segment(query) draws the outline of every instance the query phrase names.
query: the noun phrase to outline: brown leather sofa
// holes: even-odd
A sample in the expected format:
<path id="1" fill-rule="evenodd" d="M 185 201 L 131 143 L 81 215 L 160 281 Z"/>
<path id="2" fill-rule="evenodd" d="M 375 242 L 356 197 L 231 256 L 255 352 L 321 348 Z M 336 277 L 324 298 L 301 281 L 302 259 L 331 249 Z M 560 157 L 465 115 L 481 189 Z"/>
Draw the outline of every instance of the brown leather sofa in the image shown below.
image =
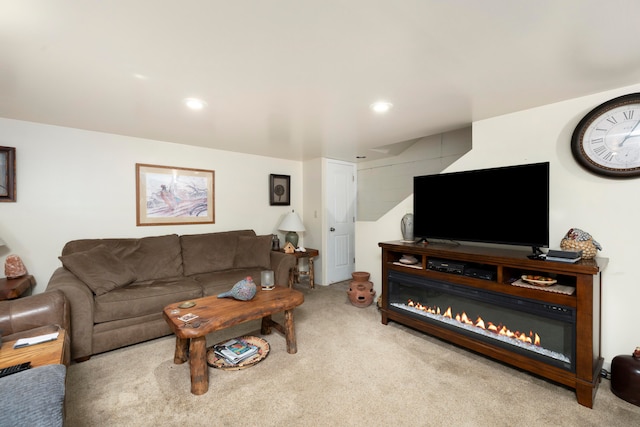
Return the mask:
<path id="1" fill-rule="evenodd" d="M 65 338 L 65 352 L 63 356 L 63 364 L 56 364 L 40 366 L 0 378 L 0 426 L 63 426 L 65 421 L 66 370 L 70 361 L 70 348 L 69 344 L 70 334 L 66 333 Z M 0 301 L 0 329 L 3 341 L 9 341 L 51 333 L 63 328 L 68 332 L 70 328 L 70 309 L 67 299 L 61 291 L 51 291 L 13 300 Z"/>
<path id="2" fill-rule="evenodd" d="M 0 301 L 0 332 L 3 342 L 36 336 L 54 332 L 62 328 L 66 330 L 65 343 L 66 352 L 63 359 L 66 366 L 70 364 L 70 308 L 69 303 L 62 291 L 52 291 L 12 300 Z"/>
<path id="3" fill-rule="evenodd" d="M 290 272 L 296 262 L 294 256 L 271 250 L 271 235 L 257 236 L 253 230 L 231 231 L 180 236 L 175 234 L 137 238 L 75 240 L 65 244 L 60 257 L 63 265 L 54 272 L 47 286 L 47 291 L 56 289 L 62 291 L 70 302 L 71 314 L 71 357 L 76 361 L 83 361 L 96 354 L 171 334 L 171 331 L 162 316 L 162 310 L 168 304 L 222 293 L 249 275 L 259 287 L 262 270 L 273 270 L 276 284 L 287 286 Z"/>

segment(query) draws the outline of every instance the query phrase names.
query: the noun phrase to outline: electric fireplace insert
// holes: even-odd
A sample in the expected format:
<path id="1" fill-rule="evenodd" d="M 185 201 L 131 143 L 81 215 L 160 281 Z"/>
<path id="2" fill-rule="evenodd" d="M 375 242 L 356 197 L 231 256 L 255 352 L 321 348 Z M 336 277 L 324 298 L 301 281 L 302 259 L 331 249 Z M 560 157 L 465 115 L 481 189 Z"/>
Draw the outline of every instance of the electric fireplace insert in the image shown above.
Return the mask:
<path id="1" fill-rule="evenodd" d="M 575 373 L 575 308 L 501 294 L 477 288 L 471 288 L 439 280 L 417 277 L 393 271 L 389 273 L 388 283 L 389 291 L 389 310 L 408 315 L 420 321 L 430 323 L 480 341 L 486 342 L 562 368 Z"/>

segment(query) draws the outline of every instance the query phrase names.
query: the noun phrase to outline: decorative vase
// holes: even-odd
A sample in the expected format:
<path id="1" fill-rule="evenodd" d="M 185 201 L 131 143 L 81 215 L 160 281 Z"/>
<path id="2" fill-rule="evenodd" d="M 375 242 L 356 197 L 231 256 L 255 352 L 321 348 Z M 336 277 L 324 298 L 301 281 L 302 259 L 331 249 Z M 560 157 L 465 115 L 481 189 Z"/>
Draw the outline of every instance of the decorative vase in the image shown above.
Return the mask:
<path id="1" fill-rule="evenodd" d="M 371 275 L 367 272 L 353 272 L 352 275 L 353 280 L 350 282 L 350 286 L 347 292 L 351 304 L 357 307 L 366 307 L 372 304 L 376 293 L 373 289 L 373 283 L 368 280 Z"/>
<path id="2" fill-rule="evenodd" d="M 404 241 L 414 241 L 413 226 L 413 219 L 414 217 L 412 213 L 408 213 L 403 216 L 401 223 L 401 230 Z"/>
<path id="3" fill-rule="evenodd" d="M 278 235 L 274 234 L 272 236 L 272 250 L 279 251 L 280 249 L 280 243 Z"/>
<path id="4" fill-rule="evenodd" d="M 635 349 L 632 355 L 619 355 L 613 358 L 611 365 L 611 391 L 618 397 L 637 406 L 640 406 L 640 347 Z"/>

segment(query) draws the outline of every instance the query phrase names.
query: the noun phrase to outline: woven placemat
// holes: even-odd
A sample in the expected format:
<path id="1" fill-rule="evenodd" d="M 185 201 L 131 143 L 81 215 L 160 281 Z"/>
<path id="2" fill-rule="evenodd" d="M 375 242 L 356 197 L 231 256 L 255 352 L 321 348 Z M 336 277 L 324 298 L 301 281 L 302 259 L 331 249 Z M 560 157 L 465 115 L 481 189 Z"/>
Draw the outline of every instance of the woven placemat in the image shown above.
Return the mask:
<path id="1" fill-rule="evenodd" d="M 519 279 L 511 283 L 515 286 L 533 289 L 549 292 L 562 294 L 571 295 L 575 292 L 575 287 L 555 284 L 550 286 L 541 286 L 528 283 L 522 280 L 523 279 Z"/>
<path id="2" fill-rule="evenodd" d="M 254 345 L 259 348 L 257 354 L 237 364 L 230 364 L 224 359 L 218 356 L 214 351 L 214 347 L 228 341 L 228 339 L 207 348 L 207 364 L 211 367 L 224 370 L 238 370 L 247 368 L 253 366 L 266 358 L 270 350 L 270 346 L 268 342 L 260 337 L 252 336 L 241 336 L 234 339 L 243 340 L 249 344 Z"/>

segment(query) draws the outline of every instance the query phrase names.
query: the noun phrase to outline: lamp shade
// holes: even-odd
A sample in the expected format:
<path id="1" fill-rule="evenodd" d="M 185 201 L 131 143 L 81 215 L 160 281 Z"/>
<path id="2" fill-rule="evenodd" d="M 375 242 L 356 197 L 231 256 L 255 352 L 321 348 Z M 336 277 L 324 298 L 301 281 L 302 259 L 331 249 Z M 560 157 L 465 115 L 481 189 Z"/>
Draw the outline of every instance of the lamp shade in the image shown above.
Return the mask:
<path id="1" fill-rule="evenodd" d="M 287 231 L 285 237 L 285 241 L 291 243 L 294 247 L 298 248 L 298 236 L 296 232 L 301 231 L 299 232 L 305 231 L 305 227 L 297 214 L 293 211 L 286 215 L 280 224 L 279 230 L 283 231 Z"/>
<path id="2" fill-rule="evenodd" d="M 305 231 L 305 228 L 297 213 L 293 211 L 286 215 L 280 224 L 279 230 L 284 231 L 289 231 L 300 232 Z"/>

